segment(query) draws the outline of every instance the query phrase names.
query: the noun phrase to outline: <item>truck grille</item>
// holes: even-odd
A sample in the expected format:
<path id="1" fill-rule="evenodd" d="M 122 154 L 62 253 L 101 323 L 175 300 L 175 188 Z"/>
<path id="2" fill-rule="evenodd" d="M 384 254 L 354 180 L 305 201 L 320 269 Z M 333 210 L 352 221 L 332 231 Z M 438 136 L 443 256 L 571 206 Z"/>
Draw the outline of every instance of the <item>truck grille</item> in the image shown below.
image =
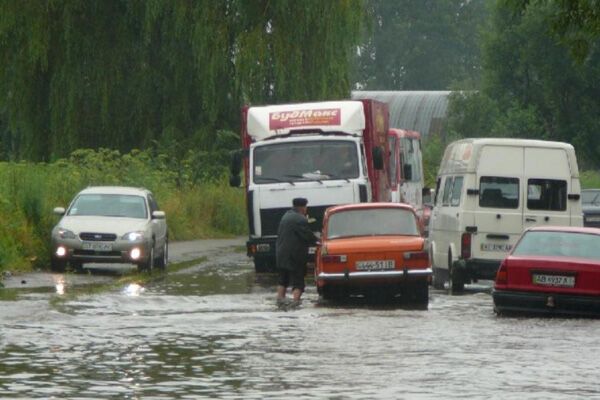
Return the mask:
<path id="1" fill-rule="evenodd" d="M 260 209 L 262 236 L 273 236 L 277 234 L 279 223 L 282 217 L 290 208 L 276 208 L 272 209 Z M 309 217 L 317 220 L 313 223 L 309 225 L 313 231 L 321 231 L 323 223 L 323 218 L 325 210 L 330 206 L 328 205 L 311 207 L 309 204 L 308 212 Z"/>
<path id="2" fill-rule="evenodd" d="M 117 236 L 116 234 L 102 233 L 95 233 L 83 232 L 79 235 L 81 240 L 88 241 L 102 241 L 107 242 L 116 240 Z"/>

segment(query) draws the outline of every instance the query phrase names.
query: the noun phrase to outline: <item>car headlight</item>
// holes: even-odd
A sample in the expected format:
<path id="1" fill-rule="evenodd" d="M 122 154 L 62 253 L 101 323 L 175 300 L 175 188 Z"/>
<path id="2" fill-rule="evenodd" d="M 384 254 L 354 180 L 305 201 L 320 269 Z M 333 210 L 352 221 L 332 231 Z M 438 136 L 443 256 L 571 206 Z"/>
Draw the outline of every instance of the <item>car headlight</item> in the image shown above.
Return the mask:
<path id="1" fill-rule="evenodd" d="M 76 237 L 76 235 L 71 231 L 63 228 L 59 228 L 57 234 L 58 232 L 59 237 L 63 239 L 75 239 Z"/>
<path id="2" fill-rule="evenodd" d="M 132 242 L 138 241 L 144 238 L 144 232 L 138 231 L 134 232 L 130 232 L 126 234 L 121 238 L 123 239 Z"/>

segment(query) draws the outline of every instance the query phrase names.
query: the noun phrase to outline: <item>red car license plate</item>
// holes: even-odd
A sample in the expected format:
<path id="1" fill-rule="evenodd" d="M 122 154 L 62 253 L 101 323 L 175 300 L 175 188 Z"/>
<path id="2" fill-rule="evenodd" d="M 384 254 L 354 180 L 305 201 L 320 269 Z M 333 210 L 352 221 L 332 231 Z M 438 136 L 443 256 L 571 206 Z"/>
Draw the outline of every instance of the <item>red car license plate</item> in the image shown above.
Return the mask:
<path id="1" fill-rule="evenodd" d="M 532 281 L 533 279 L 533 284 L 546 286 L 561 287 L 573 288 L 575 285 L 575 276 L 555 275 L 537 274 L 533 274 Z"/>

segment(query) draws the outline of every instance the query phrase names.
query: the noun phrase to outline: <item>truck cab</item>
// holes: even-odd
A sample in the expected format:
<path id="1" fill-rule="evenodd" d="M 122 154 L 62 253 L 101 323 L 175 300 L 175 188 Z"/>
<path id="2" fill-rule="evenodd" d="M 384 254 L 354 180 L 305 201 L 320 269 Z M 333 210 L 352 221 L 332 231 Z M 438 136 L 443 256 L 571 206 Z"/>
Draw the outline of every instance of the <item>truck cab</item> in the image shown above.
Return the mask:
<path id="1" fill-rule="evenodd" d="M 245 156 L 240 165 L 244 171 L 249 229 L 247 252 L 253 259 L 256 271 L 263 272 L 273 270 L 275 266 L 275 246 L 279 222 L 284 213 L 291 208 L 293 197 L 303 197 L 308 199 L 308 218 L 314 232 L 321 232 L 324 211 L 331 205 L 367 202 L 383 198 L 388 202 L 391 198 L 386 165 L 389 154 L 386 141 L 387 123 L 387 107 L 382 103 L 367 100 L 294 104 L 244 108 L 243 114 L 242 140 Z M 233 184 L 239 183 L 239 179 L 231 179 Z M 237 168 L 232 168 L 232 173 L 236 176 Z"/>

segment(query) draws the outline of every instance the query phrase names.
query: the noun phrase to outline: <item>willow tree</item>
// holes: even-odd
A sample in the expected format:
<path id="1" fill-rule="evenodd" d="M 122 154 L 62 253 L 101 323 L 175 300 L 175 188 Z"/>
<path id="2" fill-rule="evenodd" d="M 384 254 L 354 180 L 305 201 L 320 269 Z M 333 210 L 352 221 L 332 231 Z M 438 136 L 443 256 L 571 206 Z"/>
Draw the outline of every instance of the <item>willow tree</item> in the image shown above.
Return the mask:
<path id="1" fill-rule="evenodd" d="M 0 146 L 3 151 L 2 157 L 47 160 L 62 156 L 79 147 L 108 147 L 126 151 L 132 148 L 143 148 L 155 143 L 165 146 L 178 142 L 209 152 L 215 145 L 215 131 L 238 129 L 240 106 L 244 103 L 264 103 L 341 98 L 347 97 L 350 87 L 350 67 L 364 14 L 362 0 L 319 1 L 215 0 L 39 0 L 0 2 Z"/>

